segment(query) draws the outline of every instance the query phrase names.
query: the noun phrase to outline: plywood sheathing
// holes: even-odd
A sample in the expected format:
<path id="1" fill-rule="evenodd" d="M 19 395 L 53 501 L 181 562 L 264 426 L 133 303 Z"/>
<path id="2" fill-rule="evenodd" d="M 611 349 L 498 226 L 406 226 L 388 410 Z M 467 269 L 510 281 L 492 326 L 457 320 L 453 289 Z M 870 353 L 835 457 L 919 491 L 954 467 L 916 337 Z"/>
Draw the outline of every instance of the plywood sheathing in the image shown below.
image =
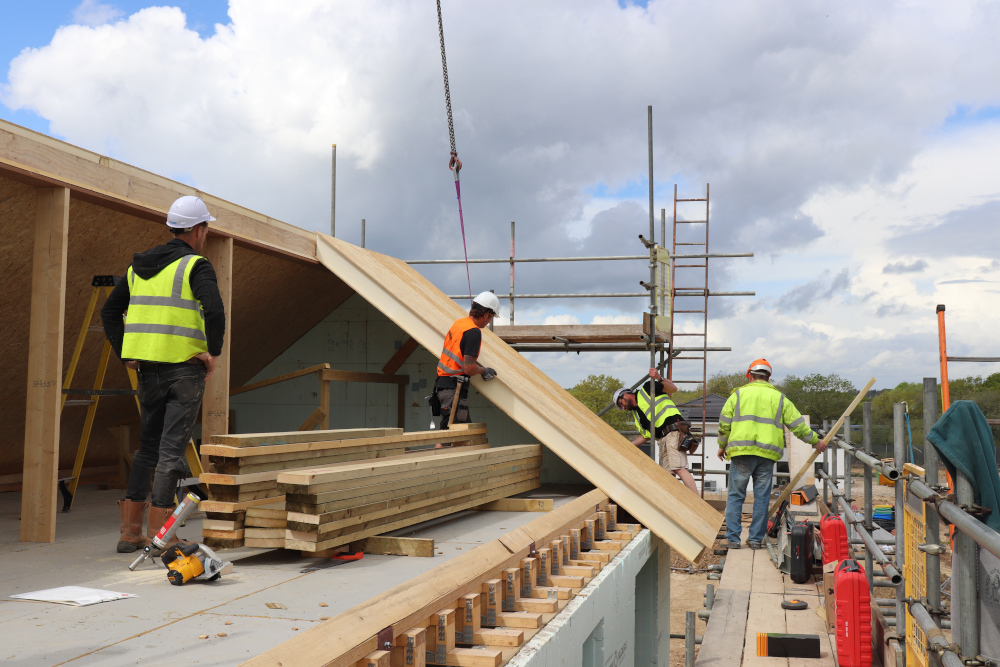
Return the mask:
<path id="1" fill-rule="evenodd" d="M 487 383 L 476 377 L 472 381 L 475 388 L 651 530 L 692 562 L 713 544 L 723 517 L 652 461 L 603 421 L 489 330 L 484 330 L 481 362 L 498 370 L 498 379 Z M 317 254 L 319 260 L 428 350 L 440 349 L 445 335 L 453 322 L 467 313 L 403 261 L 375 253 L 318 233 Z"/>

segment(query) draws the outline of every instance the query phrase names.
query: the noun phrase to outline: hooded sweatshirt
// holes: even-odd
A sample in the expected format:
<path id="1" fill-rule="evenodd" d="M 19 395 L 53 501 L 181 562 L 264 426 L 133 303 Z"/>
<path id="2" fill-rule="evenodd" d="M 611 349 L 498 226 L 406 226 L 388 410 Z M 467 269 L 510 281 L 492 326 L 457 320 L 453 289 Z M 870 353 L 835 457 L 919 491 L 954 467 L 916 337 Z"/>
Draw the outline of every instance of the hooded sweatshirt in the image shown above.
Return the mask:
<path id="1" fill-rule="evenodd" d="M 208 351 L 213 356 L 220 356 L 222 349 L 226 324 L 223 300 L 219 291 L 215 271 L 207 258 L 195 263 L 189 277 L 190 286 L 196 299 L 200 301 L 203 310 Z M 147 280 L 157 275 L 165 268 L 184 256 L 197 254 L 184 240 L 174 238 L 167 243 L 156 247 L 146 252 L 135 254 L 131 265 L 138 277 Z M 121 358 L 124 335 L 124 322 L 123 317 L 129 306 L 130 294 L 127 280 L 122 279 L 116 285 L 100 311 L 106 335 L 117 355 Z"/>

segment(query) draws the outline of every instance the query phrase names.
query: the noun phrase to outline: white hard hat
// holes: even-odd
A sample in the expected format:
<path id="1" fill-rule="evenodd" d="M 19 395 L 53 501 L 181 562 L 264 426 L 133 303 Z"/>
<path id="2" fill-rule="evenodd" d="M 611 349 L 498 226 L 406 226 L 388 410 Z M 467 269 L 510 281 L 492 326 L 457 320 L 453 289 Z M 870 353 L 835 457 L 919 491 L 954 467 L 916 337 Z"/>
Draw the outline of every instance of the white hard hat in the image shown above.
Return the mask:
<path id="1" fill-rule="evenodd" d="M 495 315 L 499 314 L 499 299 L 493 292 L 485 291 L 478 295 L 473 299 L 473 303 L 491 310 Z"/>
<path id="2" fill-rule="evenodd" d="M 614 392 L 613 397 L 613 402 L 615 406 L 618 410 L 624 410 L 624 408 L 620 407 L 618 403 L 619 400 L 624 393 L 632 393 L 628 388 L 620 388 Z"/>
<path id="3" fill-rule="evenodd" d="M 184 229 L 192 227 L 200 223 L 213 221 L 217 220 L 210 215 L 206 205 L 200 198 L 193 196 L 182 196 L 173 202 L 167 216 L 167 225 L 172 228 Z"/>

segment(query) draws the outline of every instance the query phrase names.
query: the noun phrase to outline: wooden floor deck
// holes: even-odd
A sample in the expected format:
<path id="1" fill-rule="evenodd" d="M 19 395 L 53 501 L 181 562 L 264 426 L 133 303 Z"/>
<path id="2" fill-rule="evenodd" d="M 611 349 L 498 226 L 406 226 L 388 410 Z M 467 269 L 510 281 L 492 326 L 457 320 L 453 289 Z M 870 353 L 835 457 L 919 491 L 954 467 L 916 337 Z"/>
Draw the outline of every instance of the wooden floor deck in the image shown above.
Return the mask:
<path id="1" fill-rule="evenodd" d="M 832 667 L 836 665 L 834 639 L 827 632 L 825 617 L 818 615 L 817 610 L 823 608 L 822 581 L 817 585 L 814 578 L 805 584 L 796 584 L 774 566 L 766 549 L 752 550 L 745 546 L 741 549 L 729 551 L 711 615 L 696 662 L 697 667 L 716 667 L 738 665 L 776 667 Z M 820 659 L 799 659 L 758 657 L 756 653 L 756 636 L 761 632 L 805 634 L 818 634 L 822 638 Z M 780 602 L 799 598 L 807 602 L 809 608 L 799 611 L 781 609 Z"/>

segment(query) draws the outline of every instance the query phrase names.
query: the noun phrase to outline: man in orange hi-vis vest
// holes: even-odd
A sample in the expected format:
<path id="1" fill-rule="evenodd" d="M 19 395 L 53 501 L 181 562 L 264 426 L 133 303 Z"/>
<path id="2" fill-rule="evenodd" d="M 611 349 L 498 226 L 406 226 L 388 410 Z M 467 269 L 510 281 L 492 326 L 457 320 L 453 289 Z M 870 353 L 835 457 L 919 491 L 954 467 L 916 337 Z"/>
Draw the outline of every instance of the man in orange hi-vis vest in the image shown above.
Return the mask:
<path id="1" fill-rule="evenodd" d="M 469 315 L 458 320 L 453 324 L 445 338 L 442 352 L 437 367 L 437 375 L 432 403 L 432 412 L 441 416 L 440 429 L 448 429 L 450 423 L 470 423 L 470 416 L 468 400 L 469 377 L 479 374 L 486 381 L 496 378 L 496 371 L 478 363 L 482 339 L 482 329 L 496 316 L 500 302 L 494 293 L 487 291 L 480 294 L 473 299 Z M 451 412 L 459 377 L 464 377 L 453 422 Z M 438 412 L 433 411 L 438 406 Z"/>

